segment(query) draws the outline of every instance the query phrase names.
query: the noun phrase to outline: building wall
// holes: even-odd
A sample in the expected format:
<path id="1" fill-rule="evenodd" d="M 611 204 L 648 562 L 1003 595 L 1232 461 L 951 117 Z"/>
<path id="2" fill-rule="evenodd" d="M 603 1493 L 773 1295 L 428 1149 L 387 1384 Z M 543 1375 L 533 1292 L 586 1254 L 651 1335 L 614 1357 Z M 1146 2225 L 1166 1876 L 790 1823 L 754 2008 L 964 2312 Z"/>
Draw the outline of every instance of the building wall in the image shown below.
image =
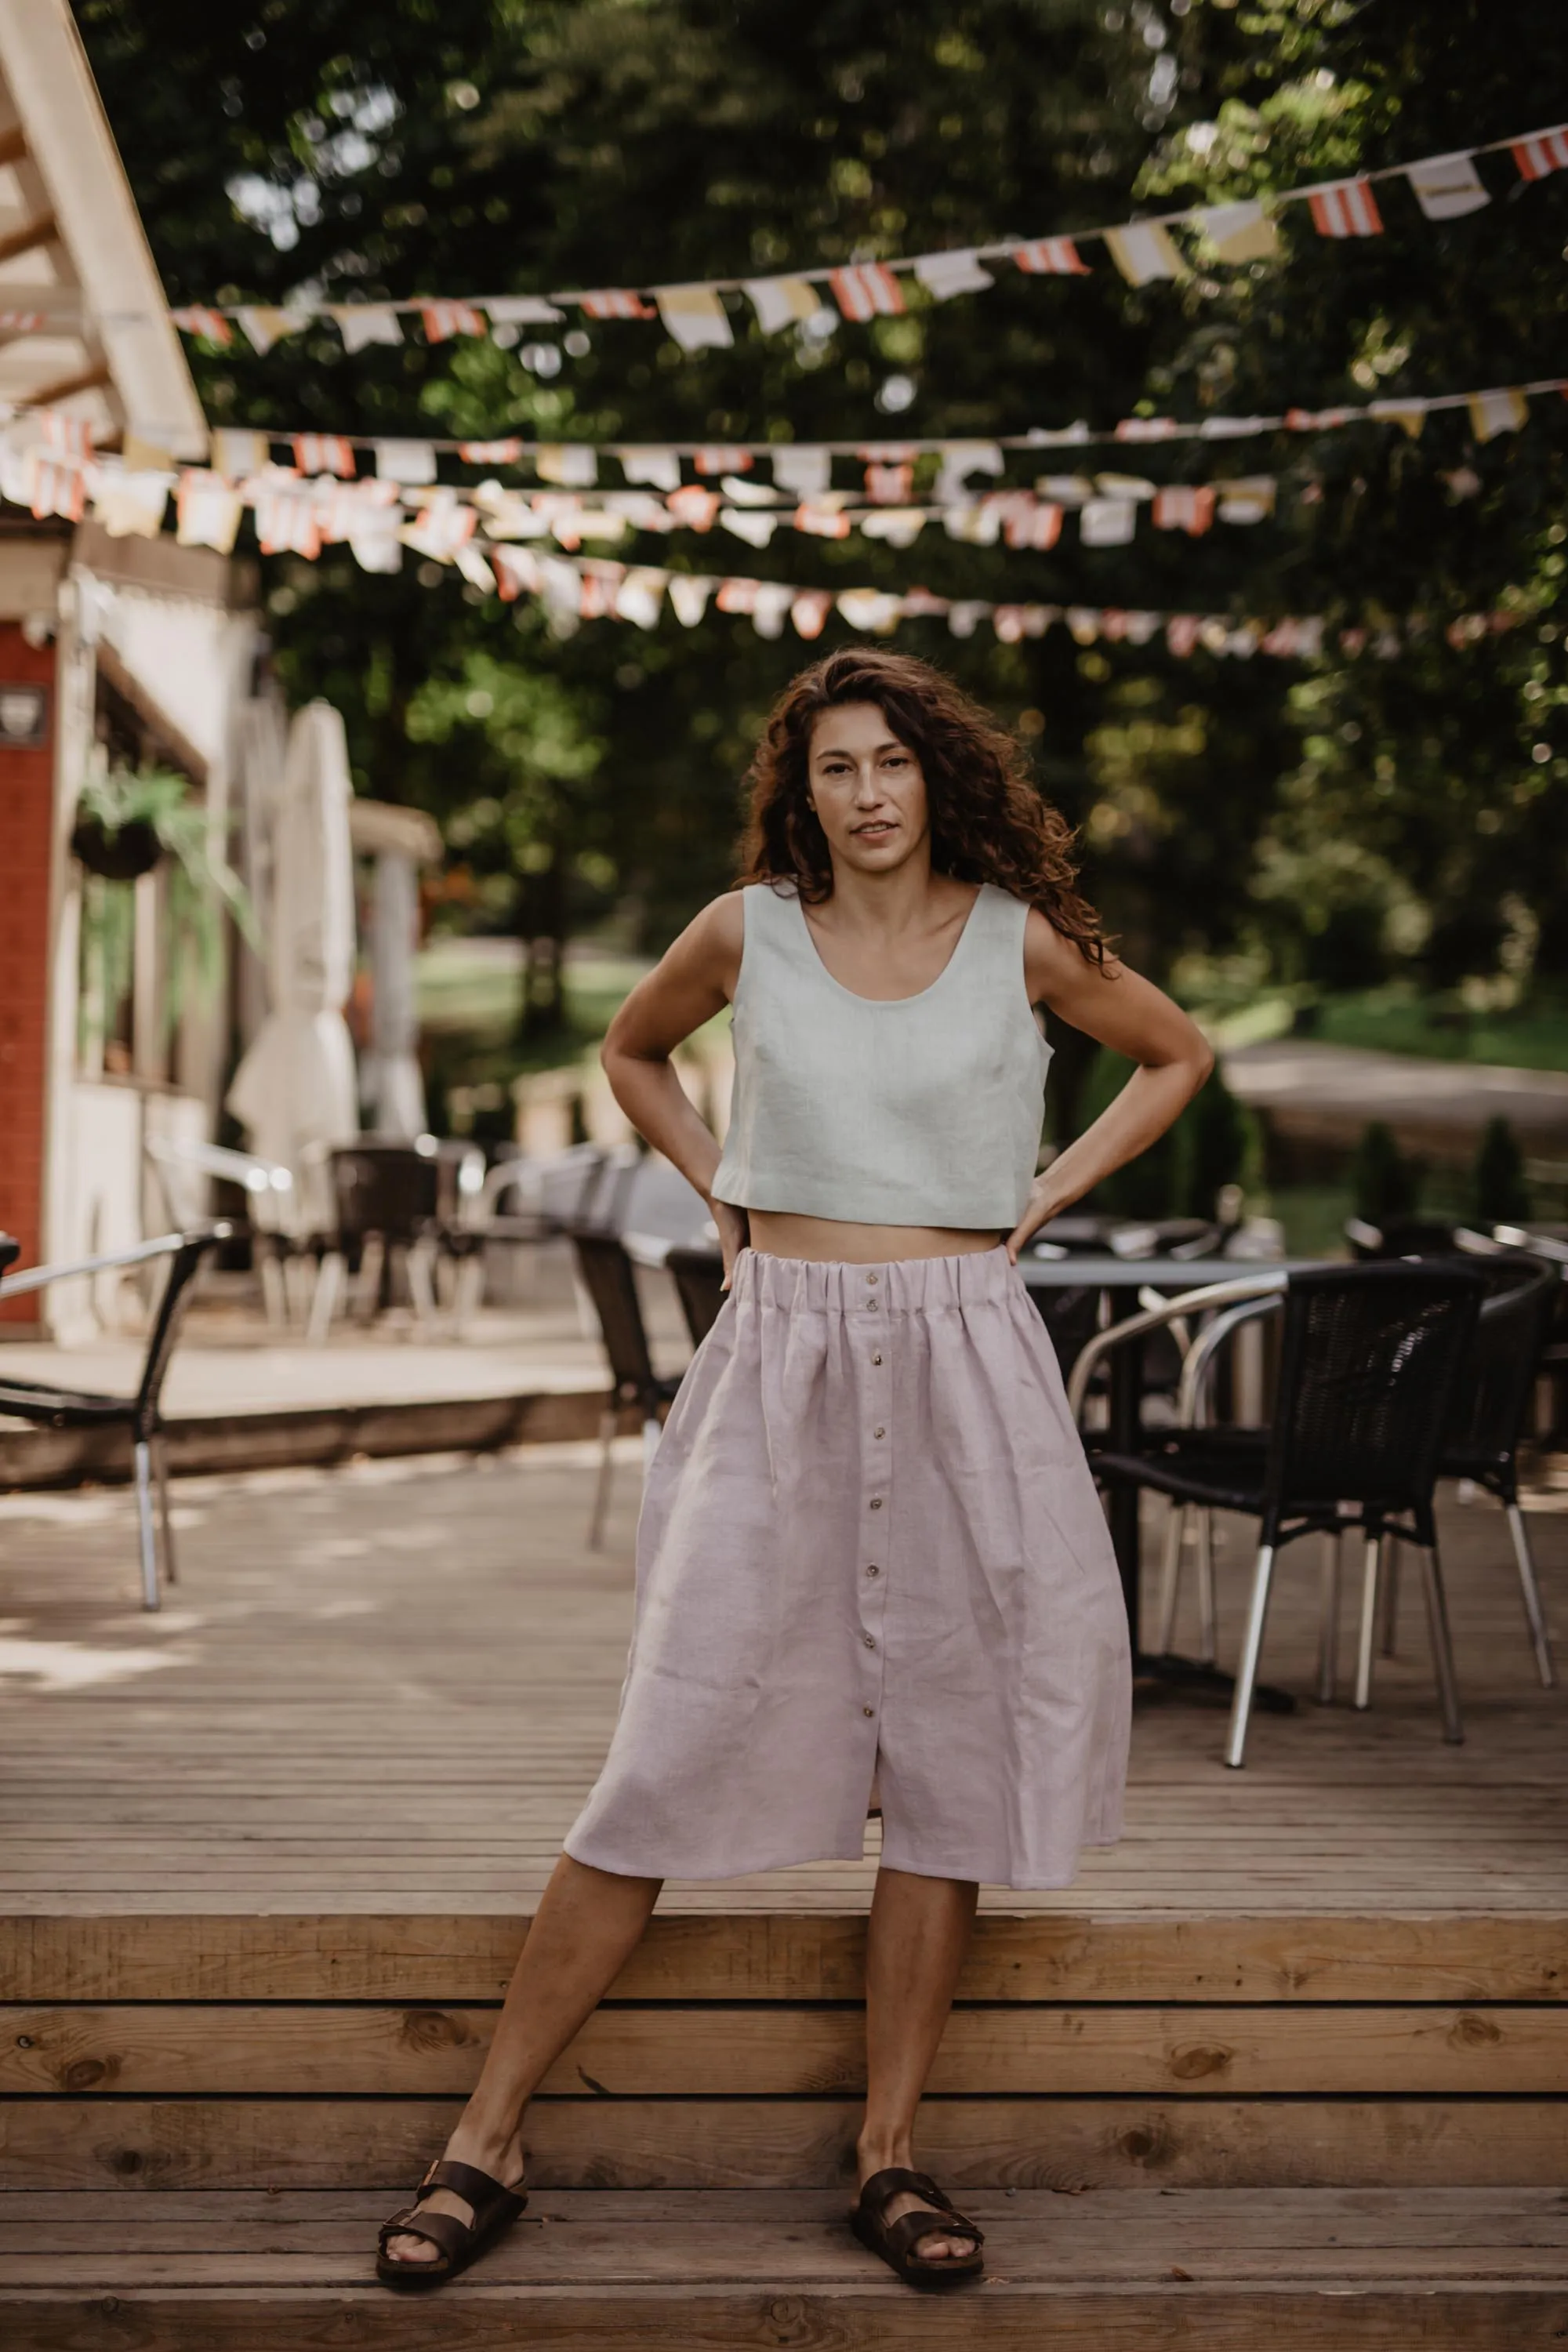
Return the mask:
<path id="1" fill-rule="evenodd" d="M 52 644 L 32 646 L 16 621 L 0 621 L 0 696 L 6 684 L 40 685 L 47 690 L 47 741 L 36 747 L 7 744 L 0 732 L 0 1228 L 22 1242 L 21 1265 L 37 1262 L 41 1254 L 44 1183 L 54 814 L 55 652 Z M 37 1299 L 25 1297 L 0 1306 L 0 1322 L 31 1324 L 37 1318 Z"/>

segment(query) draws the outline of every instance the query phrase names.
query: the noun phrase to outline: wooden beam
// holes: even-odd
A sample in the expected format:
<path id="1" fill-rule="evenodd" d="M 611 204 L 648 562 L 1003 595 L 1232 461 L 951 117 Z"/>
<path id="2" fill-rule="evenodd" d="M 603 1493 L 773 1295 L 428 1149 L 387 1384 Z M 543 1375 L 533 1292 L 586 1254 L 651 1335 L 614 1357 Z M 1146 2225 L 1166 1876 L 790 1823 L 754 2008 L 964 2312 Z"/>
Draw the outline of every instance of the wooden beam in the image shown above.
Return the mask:
<path id="1" fill-rule="evenodd" d="M 1560 1913 L 1389 1916 L 1115 1917 L 1065 1912 L 1024 1916 L 982 1913 L 960 1983 L 960 2000 L 994 2001 L 1285 2002 L 1289 2001 L 1568 2001 L 1568 1917 Z M 373 2000 L 470 2003 L 501 1997 L 527 1931 L 527 1915 L 315 1913 L 0 1916 L 0 2000 L 37 2001 Z M 611 1993 L 616 2000 L 858 2000 L 862 1994 L 866 1916 L 781 1911 L 701 1915 L 658 1912 Z M 584 1393 L 584 1431 L 601 1401 Z"/>
<path id="2" fill-rule="evenodd" d="M 1568 2009 L 1514 2004 L 1471 2008 L 1342 2004 L 1248 2007 L 989 2005 L 954 2010 L 929 2080 L 931 2095 L 1126 2095 L 1194 2097 L 1284 2095 L 1529 2095 L 1568 2080 Z M 455 2096 L 473 2088 L 495 2025 L 495 2007 L 210 2004 L 39 2009 L 21 2004 L 0 2012 L 0 2095 L 37 2096 L 50 2094 Z M 854 2008 L 780 2003 L 606 2007 L 597 2011 L 544 2077 L 541 2087 L 558 2095 L 595 2097 L 856 2095 L 865 2084 L 865 2020 Z"/>
<path id="3" fill-rule="evenodd" d="M 83 371 L 38 388 L 28 395 L 27 406 L 37 408 L 46 407 L 82 393 L 108 386 L 111 381 L 110 370 L 105 359 L 100 358 Z M 106 447 L 110 445 L 106 442 L 100 446 Z"/>
<path id="4" fill-rule="evenodd" d="M 168 755 L 199 786 L 205 787 L 208 772 L 207 760 L 194 745 L 110 645 L 100 642 L 96 649 L 96 665 L 100 679 L 117 694 Z"/>
<path id="5" fill-rule="evenodd" d="M 921 2158 L 952 2189 L 997 2186 L 1152 2192 L 1177 2187 L 1448 2185 L 1555 2187 L 1563 2174 L 1563 2101 L 1544 2095 L 1529 2098 L 1179 2099 L 1065 2097 L 941 2098 L 926 2102 L 921 2116 Z M 460 2102 L 416 2098 L 35 2098 L 0 2103 L 0 2189 L 155 2191 L 319 2187 L 398 2190 L 417 2178 L 458 2119 Z M 545 2096 L 531 2102 L 526 2130 L 529 2179 L 537 2188 L 827 2188 L 850 2178 L 861 2107 L 853 2098 L 564 2099 Z"/>
<path id="6" fill-rule="evenodd" d="M 17 229 L 0 236 L 0 263 L 5 263 L 36 250 L 58 237 L 58 225 L 52 208 L 36 216 Z M 24 298 L 27 289 L 6 289 Z"/>

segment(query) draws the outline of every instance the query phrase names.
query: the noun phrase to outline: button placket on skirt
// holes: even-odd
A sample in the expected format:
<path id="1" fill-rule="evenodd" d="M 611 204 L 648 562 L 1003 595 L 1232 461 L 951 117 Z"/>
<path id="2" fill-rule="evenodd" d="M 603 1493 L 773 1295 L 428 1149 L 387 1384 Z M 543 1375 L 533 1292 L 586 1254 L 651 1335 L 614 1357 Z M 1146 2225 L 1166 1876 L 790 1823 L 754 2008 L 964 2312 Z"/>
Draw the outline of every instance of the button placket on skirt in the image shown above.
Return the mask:
<path id="1" fill-rule="evenodd" d="M 892 1340 L 896 1318 L 888 1312 L 887 1269 L 867 1269 L 852 1340 L 858 1359 L 857 1401 L 860 1414 L 860 1456 L 862 1464 L 861 1557 L 855 1566 L 859 1601 L 863 1716 L 875 1718 L 876 1742 L 879 1745 L 885 1666 L 884 1639 L 892 1547 L 891 1444 Z"/>

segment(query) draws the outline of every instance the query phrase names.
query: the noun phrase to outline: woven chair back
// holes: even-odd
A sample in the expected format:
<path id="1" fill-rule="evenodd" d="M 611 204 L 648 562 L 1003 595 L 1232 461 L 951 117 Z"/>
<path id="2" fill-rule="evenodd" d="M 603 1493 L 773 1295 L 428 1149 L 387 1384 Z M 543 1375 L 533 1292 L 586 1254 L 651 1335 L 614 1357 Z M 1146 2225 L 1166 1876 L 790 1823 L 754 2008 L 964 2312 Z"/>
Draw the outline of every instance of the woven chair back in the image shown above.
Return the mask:
<path id="1" fill-rule="evenodd" d="M 1439 1453 L 1459 1370 L 1470 1345 L 1484 1286 L 1479 1275 L 1454 1263 L 1383 1263 L 1316 1268 L 1290 1276 L 1285 1306 L 1278 1399 L 1270 1444 L 1267 1490 L 1272 1518 L 1309 1507 L 1354 1502 L 1389 1514 L 1414 1513 L 1419 1525 L 1428 1527 Z"/>
<path id="2" fill-rule="evenodd" d="M 1481 1271 L 1488 1293 L 1481 1307 L 1471 1345 L 1456 1388 L 1441 1455 L 1442 1469 L 1448 1475 L 1495 1475 L 1510 1469 L 1525 1424 L 1540 1362 L 1550 1335 L 1560 1286 L 1558 1268 L 1522 1255 L 1482 1261 Z"/>

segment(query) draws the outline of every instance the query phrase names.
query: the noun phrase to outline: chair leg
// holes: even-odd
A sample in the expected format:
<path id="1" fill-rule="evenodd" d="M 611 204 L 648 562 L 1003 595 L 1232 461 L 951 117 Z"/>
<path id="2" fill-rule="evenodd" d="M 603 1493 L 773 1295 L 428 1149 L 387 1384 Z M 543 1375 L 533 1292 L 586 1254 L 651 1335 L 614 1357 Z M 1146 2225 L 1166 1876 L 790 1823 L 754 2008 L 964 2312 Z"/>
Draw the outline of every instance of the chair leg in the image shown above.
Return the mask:
<path id="1" fill-rule="evenodd" d="M 1162 1655 L 1171 1655 L 1174 1645 L 1174 1629 L 1183 1554 L 1187 1530 L 1189 1507 L 1173 1499 L 1167 1511 L 1156 1651 Z"/>
<path id="2" fill-rule="evenodd" d="M 258 1239 L 255 1245 L 261 1251 L 259 1276 L 265 1316 L 269 1325 L 284 1329 L 289 1322 L 289 1305 L 283 1269 L 276 1254 L 265 1242 Z"/>
<path id="3" fill-rule="evenodd" d="M 1209 1509 L 1200 1508 L 1197 1514 L 1196 1562 L 1200 1627 L 1199 1655 L 1200 1663 L 1212 1665 L 1217 1662 L 1217 1615 L 1214 1559 L 1214 1513 Z"/>
<path id="4" fill-rule="evenodd" d="M 616 1433 L 617 1416 L 614 1408 L 608 1408 L 601 1414 L 598 1433 L 601 1452 L 587 1538 L 588 1549 L 595 1550 L 601 1548 L 605 1520 L 608 1507 L 613 1472 L 613 1442 Z"/>
<path id="5" fill-rule="evenodd" d="M 1372 1685 L 1379 1581 L 1384 1549 L 1383 1540 L 1378 1535 L 1368 1534 L 1363 1557 L 1363 1577 L 1358 1646 L 1354 1705 L 1363 1711 L 1370 1706 Z"/>
<path id="6" fill-rule="evenodd" d="M 136 1439 L 133 1447 L 134 1477 L 140 1549 L 143 1611 L 157 1612 L 161 1606 L 159 1567 L 153 1519 L 150 1448 L 146 1439 Z"/>
<path id="7" fill-rule="evenodd" d="M 1423 1580 L 1429 1634 L 1443 1718 L 1445 1740 L 1451 1744 L 1461 1744 L 1464 1738 L 1446 1601 L 1436 1540 L 1429 1547 L 1422 1547 Z"/>
<path id="8" fill-rule="evenodd" d="M 405 1274 L 410 1298 L 417 1321 L 427 1324 L 436 1318 L 437 1308 L 436 1280 L 437 1264 L 434 1244 L 421 1238 L 406 1251 L 405 1259 Z"/>
<path id="9" fill-rule="evenodd" d="M 374 1323 L 379 1312 L 382 1284 L 386 1263 L 386 1247 L 382 1235 L 374 1234 L 366 1237 L 363 1246 L 354 1311 L 359 1320 L 366 1324 Z"/>
<path id="10" fill-rule="evenodd" d="M 1384 1657 L 1394 1657 L 1396 1653 L 1402 1557 L 1399 1538 L 1391 1535 L 1387 1539 L 1382 1574 L 1383 1579 L 1380 1651 Z"/>
<path id="11" fill-rule="evenodd" d="M 1232 1769 L 1241 1769 L 1265 1627 L 1276 1548 L 1264 1544 L 1258 1552 L 1242 1655 L 1237 1677 L 1225 1761 Z"/>
<path id="12" fill-rule="evenodd" d="M 308 1345 L 325 1344 L 345 1276 L 345 1261 L 341 1252 L 330 1251 L 322 1255 L 314 1280 L 307 1323 L 306 1337 Z"/>
<path id="13" fill-rule="evenodd" d="M 1318 1697 L 1322 1706 L 1332 1705 L 1336 1696 L 1341 1593 L 1341 1538 L 1338 1531 L 1326 1531 L 1321 1539 L 1321 1592 Z"/>
<path id="14" fill-rule="evenodd" d="M 477 1249 L 458 1263 L 454 1292 L 453 1313 L 454 1336 L 459 1339 L 465 1337 L 470 1322 L 483 1303 L 485 1288 L 485 1269 L 482 1251 Z"/>
<path id="15" fill-rule="evenodd" d="M 163 1580 L 171 1587 L 177 1583 L 177 1566 L 172 1529 L 172 1518 L 169 1497 L 165 1438 L 160 1435 L 151 1441 L 152 1465 L 156 1495 L 159 1528 L 161 1538 Z"/>
<path id="16" fill-rule="evenodd" d="M 1513 1544 L 1527 1622 L 1542 1685 L 1545 1687 L 1553 1687 L 1557 1679 L 1552 1649 L 1525 1521 L 1521 1507 L 1516 1501 L 1507 1506 L 1507 1515 Z"/>

